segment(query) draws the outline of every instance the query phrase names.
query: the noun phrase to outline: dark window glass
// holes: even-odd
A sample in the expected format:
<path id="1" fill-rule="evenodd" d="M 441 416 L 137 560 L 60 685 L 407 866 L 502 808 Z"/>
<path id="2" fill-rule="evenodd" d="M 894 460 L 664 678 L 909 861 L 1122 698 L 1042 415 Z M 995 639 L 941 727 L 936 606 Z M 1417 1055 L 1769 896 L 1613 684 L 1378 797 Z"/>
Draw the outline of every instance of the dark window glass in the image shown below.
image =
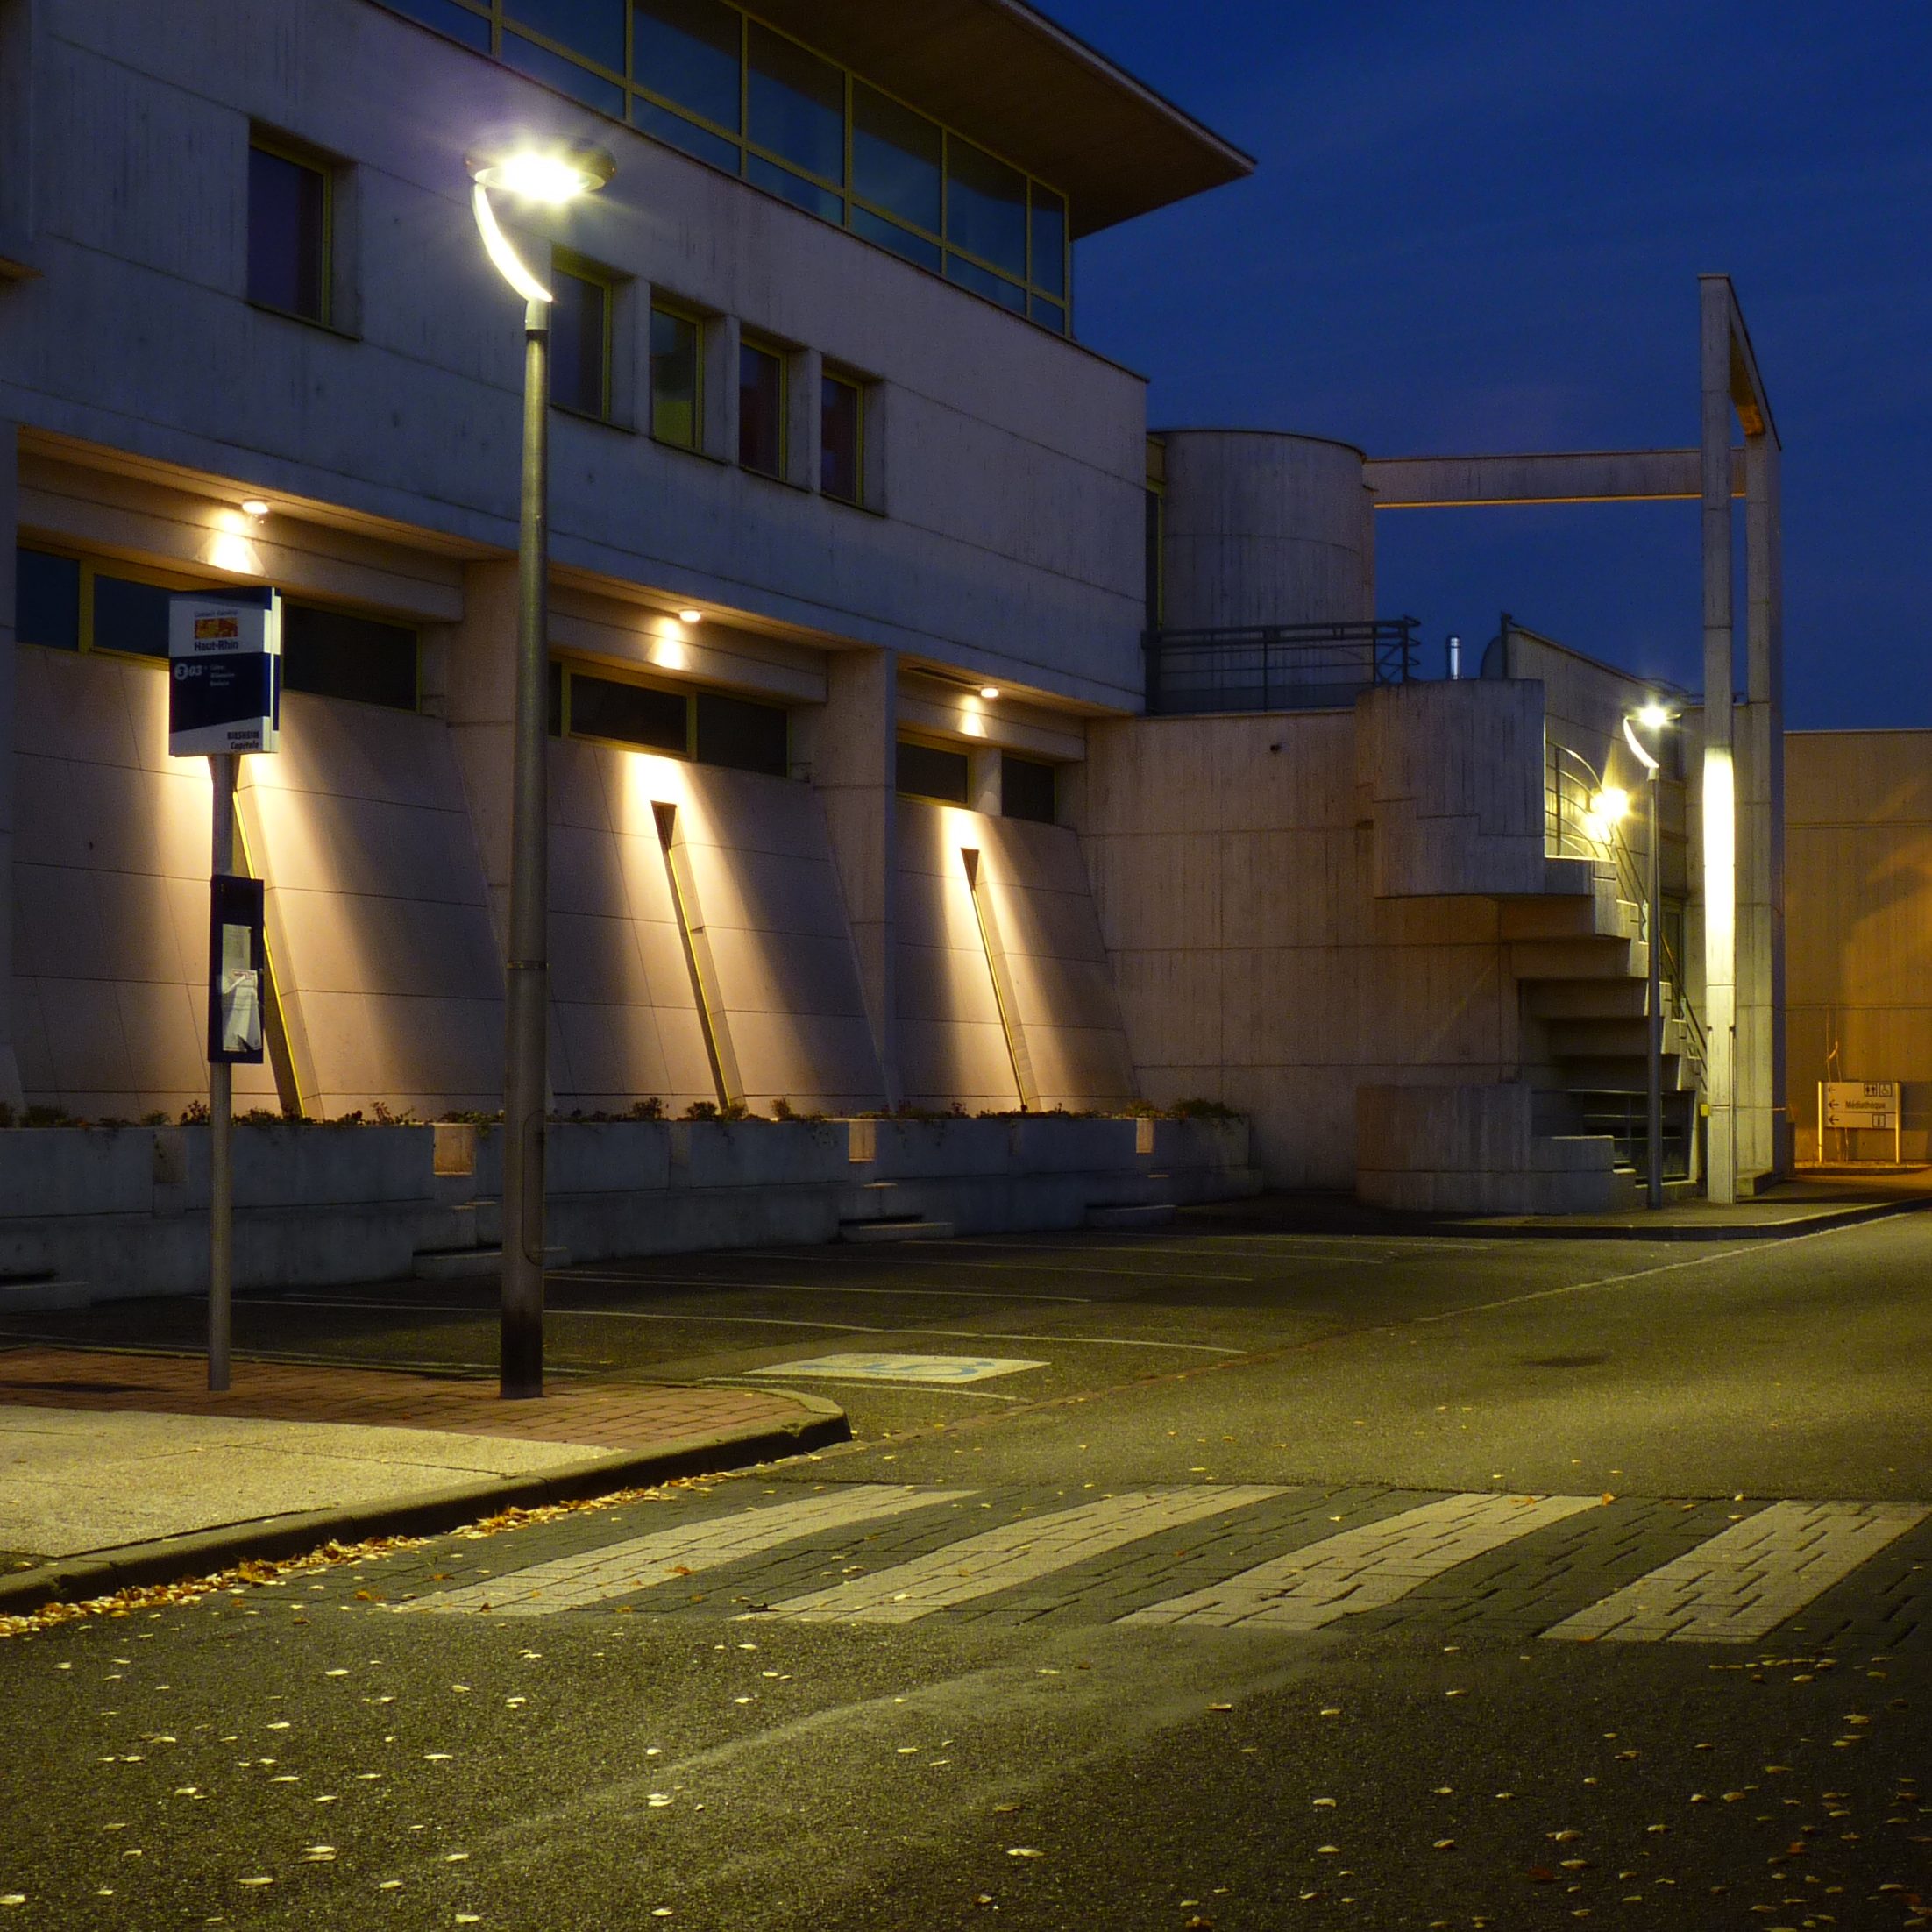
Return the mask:
<path id="1" fill-rule="evenodd" d="M 622 119 L 626 96 L 622 85 L 594 75 L 584 67 L 508 30 L 502 35 L 501 58 L 506 64 L 614 118 Z"/>
<path id="2" fill-rule="evenodd" d="M 71 650 L 80 647 L 80 566 L 75 560 L 22 548 L 17 550 L 14 623 L 17 641 Z"/>
<path id="3" fill-rule="evenodd" d="M 295 604 L 284 604 L 282 685 L 287 690 L 414 711 L 417 703 L 417 636 L 415 629 L 344 613 Z"/>
<path id="4" fill-rule="evenodd" d="M 863 394 L 859 385 L 843 379 L 827 375 L 821 387 L 821 490 L 827 495 L 856 504 L 862 501 L 863 485 L 862 460 Z"/>
<path id="5" fill-rule="evenodd" d="M 1026 291 L 1018 285 L 950 253 L 947 259 L 946 274 L 948 279 L 1021 314 L 1026 313 Z"/>
<path id="6" fill-rule="evenodd" d="M 602 281 L 555 267 L 550 280 L 554 299 L 550 318 L 551 359 L 550 364 L 552 402 L 583 415 L 603 419 L 608 413 L 608 310 L 611 291 Z"/>
<path id="7" fill-rule="evenodd" d="M 853 93 L 852 162 L 854 192 L 882 210 L 936 235 L 941 230 L 942 201 L 942 135 L 937 124 L 862 83 L 855 82 Z"/>
<path id="8" fill-rule="evenodd" d="M 1062 197 L 1035 184 L 1033 190 L 1031 279 L 1035 287 L 1055 297 L 1065 296 L 1066 206 Z"/>
<path id="9" fill-rule="evenodd" d="M 741 343 L 739 388 L 740 405 L 739 457 L 743 467 L 773 478 L 783 475 L 784 452 L 785 368 L 780 355 L 749 343 Z"/>
<path id="10" fill-rule="evenodd" d="M 923 267 L 938 273 L 941 266 L 941 251 L 937 244 L 930 243 L 889 221 L 855 205 L 850 213 L 850 226 L 856 234 Z"/>
<path id="11" fill-rule="evenodd" d="M 785 167 L 752 153 L 746 158 L 745 178 L 755 185 L 835 224 L 843 222 L 844 202 L 842 195 Z"/>
<path id="12" fill-rule="evenodd" d="M 547 731 L 551 738 L 560 738 L 563 731 L 564 668 L 556 659 L 550 659 L 547 664 L 546 693 Z"/>
<path id="13" fill-rule="evenodd" d="M 96 572 L 93 579 L 94 604 L 93 644 L 96 649 L 166 658 L 168 653 L 169 591 L 154 586 Z"/>
<path id="14" fill-rule="evenodd" d="M 572 671 L 569 682 L 569 724 L 572 735 L 607 738 L 679 756 L 687 754 L 687 700 L 685 695 L 616 682 Z"/>
<path id="15" fill-rule="evenodd" d="M 565 47 L 620 74 L 624 70 L 624 0 L 505 0 L 505 17 L 528 27 Z"/>
<path id="16" fill-rule="evenodd" d="M 787 713 L 781 707 L 709 692 L 699 692 L 695 698 L 695 755 L 699 762 L 780 777 L 788 773 Z"/>
<path id="17" fill-rule="evenodd" d="M 384 0 L 389 8 L 469 46 L 488 52 L 490 32 L 488 20 L 469 12 L 453 0 Z"/>
<path id="18" fill-rule="evenodd" d="M 1026 275 L 1027 207 L 1026 179 L 1019 173 L 970 143 L 954 137 L 948 149 L 947 243 L 1022 281 Z"/>
<path id="19" fill-rule="evenodd" d="M 842 186 L 844 179 L 844 79 L 840 68 L 754 22 L 749 27 L 749 138 L 773 155 L 809 174 Z"/>
<path id="20" fill-rule="evenodd" d="M 632 97 L 633 124 L 658 139 L 734 175 L 739 172 L 742 156 L 736 144 L 701 128 L 683 117 L 640 96 Z"/>
<path id="21" fill-rule="evenodd" d="M 693 450 L 700 443 L 700 325 L 693 318 L 654 306 L 650 323 L 651 430 L 657 439 Z"/>
<path id="22" fill-rule="evenodd" d="M 902 740 L 897 745 L 897 791 L 913 796 L 964 805 L 968 795 L 969 762 L 966 755 Z"/>
<path id="23" fill-rule="evenodd" d="M 1007 817 L 1050 824 L 1056 821 L 1055 767 L 1048 764 L 1014 757 L 1012 754 L 1004 754 L 1001 762 L 1002 814 Z"/>
<path id="24" fill-rule="evenodd" d="M 315 322 L 327 321 L 327 239 L 328 181 L 323 170 L 252 146 L 249 161 L 248 296 L 252 301 Z"/>
<path id="25" fill-rule="evenodd" d="M 632 80 L 638 85 L 735 133 L 740 128 L 741 18 L 735 10 L 715 0 L 635 0 L 633 10 Z"/>
<path id="26" fill-rule="evenodd" d="M 1036 295 L 1030 300 L 1030 315 L 1033 321 L 1059 334 L 1067 333 L 1067 313 L 1062 306 Z"/>

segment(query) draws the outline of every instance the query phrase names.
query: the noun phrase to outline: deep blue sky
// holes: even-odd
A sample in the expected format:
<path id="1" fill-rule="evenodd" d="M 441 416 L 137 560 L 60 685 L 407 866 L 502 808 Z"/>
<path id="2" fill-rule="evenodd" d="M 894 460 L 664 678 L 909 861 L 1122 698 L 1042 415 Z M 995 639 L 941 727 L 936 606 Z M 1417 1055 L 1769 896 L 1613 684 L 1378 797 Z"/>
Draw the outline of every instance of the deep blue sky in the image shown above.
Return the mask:
<path id="1" fill-rule="evenodd" d="M 1924 0 L 1385 0 L 1373 7 L 1290 0 L 1043 0 L 1051 15 L 1259 159 L 1254 179 L 1082 243 L 1076 268 L 1081 336 L 1151 378 L 1154 423 L 1283 428 L 1346 439 L 1378 454 L 1694 444 L 1698 437 L 1696 274 L 1722 269 L 1736 282 L 1783 440 L 1789 725 L 1932 725 L 1932 7 Z M 1415 614 L 1432 643 L 1450 629 L 1486 640 L 1501 610 L 1592 653 L 1694 685 L 1701 681 L 1695 505 L 1390 513 L 1377 520 L 1382 614 Z"/>

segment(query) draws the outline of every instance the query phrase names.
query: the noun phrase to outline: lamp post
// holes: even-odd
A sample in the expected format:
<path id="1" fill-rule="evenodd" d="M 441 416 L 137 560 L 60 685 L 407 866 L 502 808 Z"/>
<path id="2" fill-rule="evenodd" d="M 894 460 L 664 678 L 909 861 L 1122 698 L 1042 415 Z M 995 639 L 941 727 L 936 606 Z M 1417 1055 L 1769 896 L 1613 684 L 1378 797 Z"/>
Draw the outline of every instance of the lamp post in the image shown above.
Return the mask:
<path id="1" fill-rule="evenodd" d="M 547 521 L 550 289 L 523 262 L 499 224 L 490 198 L 492 189 L 553 209 L 602 187 L 615 171 L 611 156 L 591 145 L 514 133 L 487 139 L 467 157 L 474 215 L 487 253 L 507 283 L 525 302 L 525 374 L 520 513 L 518 626 L 514 719 L 511 869 L 508 918 L 500 1394 L 507 1399 L 543 1394 L 545 1118 L 547 1110 Z"/>
<path id="2" fill-rule="evenodd" d="M 1646 1197 L 1650 1209 L 1663 1205 L 1662 1136 L 1662 1016 L 1660 1005 L 1661 904 L 1659 811 L 1659 758 L 1639 740 L 1635 727 L 1640 725 L 1656 737 L 1672 721 L 1672 714 L 1663 705 L 1651 701 L 1623 721 L 1624 740 L 1644 769 L 1647 802 L 1646 913 L 1647 958 Z"/>

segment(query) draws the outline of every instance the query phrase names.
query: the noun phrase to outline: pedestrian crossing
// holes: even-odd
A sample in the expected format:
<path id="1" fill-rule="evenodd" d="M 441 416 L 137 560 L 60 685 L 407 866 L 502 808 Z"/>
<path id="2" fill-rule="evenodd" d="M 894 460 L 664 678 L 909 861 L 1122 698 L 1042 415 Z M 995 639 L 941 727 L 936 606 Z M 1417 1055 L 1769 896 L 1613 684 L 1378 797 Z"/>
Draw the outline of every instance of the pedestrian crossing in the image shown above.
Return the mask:
<path id="1" fill-rule="evenodd" d="M 1467 1493 L 1417 1498 L 1384 1495 L 1328 1516 L 1326 1495 L 1271 1485 L 1168 1484 L 1082 1500 L 1022 1501 L 1007 1493 L 952 1486 L 854 1482 L 693 1517 L 390 1604 L 400 1613 L 538 1617 L 597 1609 L 672 1609 L 718 1597 L 739 1616 L 787 1623 L 906 1625 L 971 1609 L 1033 1616 L 1069 1608 L 1126 1628 L 1308 1634 L 1392 1607 L 1431 1585 L 1436 1601 L 1464 1574 L 1493 1589 L 1497 1559 L 1516 1570 L 1512 1588 L 1528 1634 L 1565 1642 L 1754 1643 L 1797 1615 L 1932 1517 L 1921 1503 L 1777 1501 L 1735 1510 L 1721 1531 L 1673 1514 L 1698 1505 L 1653 1503 L 1637 1525 L 1605 1497 Z M 701 1592 L 665 1588 L 706 1576 Z"/>

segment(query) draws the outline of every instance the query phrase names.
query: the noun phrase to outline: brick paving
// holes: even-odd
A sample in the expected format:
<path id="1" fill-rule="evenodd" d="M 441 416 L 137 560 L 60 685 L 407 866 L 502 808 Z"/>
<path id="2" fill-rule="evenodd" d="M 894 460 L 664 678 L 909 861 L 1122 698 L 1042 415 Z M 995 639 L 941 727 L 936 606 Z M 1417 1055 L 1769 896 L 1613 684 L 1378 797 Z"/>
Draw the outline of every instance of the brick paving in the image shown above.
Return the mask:
<path id="1" fill-rule="evenodd" d="M 594 1451 L 647 1451 L 730 1431 L 794 1424 L 802 1414 L 799 1400 L 782 1392 L 632 1382 L 557 1382 L 542 1400 L 504 1402 L 492 1380 L 466 1380 L 380 1369 L 238 1360 L 232 1366 L 231 1390 L 219 1396 L 208 1391 L 202 1357 L 22 1347 L 0 1350 L 0 1403 L 96 1411 L 131 1411 L 417 1429 L 509 1439 L 575 1444 Z"/>

